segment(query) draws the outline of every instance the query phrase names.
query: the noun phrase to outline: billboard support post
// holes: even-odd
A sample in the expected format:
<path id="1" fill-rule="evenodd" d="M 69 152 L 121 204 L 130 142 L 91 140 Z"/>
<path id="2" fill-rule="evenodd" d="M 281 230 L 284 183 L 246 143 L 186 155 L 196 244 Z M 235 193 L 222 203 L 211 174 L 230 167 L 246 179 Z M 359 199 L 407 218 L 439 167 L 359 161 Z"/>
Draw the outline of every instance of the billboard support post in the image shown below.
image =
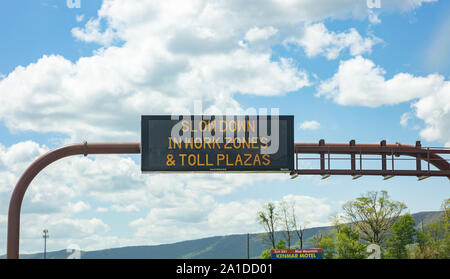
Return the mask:
<path id="1" fill-rule="evenodd" d="M 29 185 L 36 175 L 47 166 L 56 161 L 62 158 L 75 155 L 102 154 L 140 154 L 140 142 L 124 143 L 90 143 L 84 142 L 80 144 L 71 144 L 51 151 L 41 156 L 32 163 L 21 176 L 13 191 L 9 206 L 8 217 L 7 246 L 7 259 L 18 259 L 19 255 L 20 214 L 22 201 L 25 193 Z"/>

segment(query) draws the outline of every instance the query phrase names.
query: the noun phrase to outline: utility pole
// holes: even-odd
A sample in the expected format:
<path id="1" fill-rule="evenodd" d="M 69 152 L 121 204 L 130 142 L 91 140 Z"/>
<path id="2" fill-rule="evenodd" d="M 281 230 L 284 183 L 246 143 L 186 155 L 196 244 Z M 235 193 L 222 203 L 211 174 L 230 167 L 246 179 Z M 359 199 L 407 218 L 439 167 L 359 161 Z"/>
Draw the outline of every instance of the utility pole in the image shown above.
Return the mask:
<path id="1" fill-rule="evenodd" d="M 46 244 L 47 238 L 49 238 L 48 230 L 46 229 L 44 229 L 43 232 L 43 236 L 42 236 L 44 239 L 44 259 L 46 259 Z"/>
<path id="2" fill-rule="evenodd" d="M 248 232 L 247 235 L 247 258 L 250 259 L 250 252 L 249 243 L 250 243 L 249 239 L 250 237 Z"/>

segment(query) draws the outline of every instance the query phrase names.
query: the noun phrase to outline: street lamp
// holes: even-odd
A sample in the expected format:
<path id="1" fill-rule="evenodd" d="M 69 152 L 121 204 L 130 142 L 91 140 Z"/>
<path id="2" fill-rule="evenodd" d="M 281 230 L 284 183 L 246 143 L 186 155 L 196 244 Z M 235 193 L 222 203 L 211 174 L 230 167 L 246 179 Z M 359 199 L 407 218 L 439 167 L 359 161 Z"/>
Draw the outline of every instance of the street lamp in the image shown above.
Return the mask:
<path id="1" fill-rule="evenodd" d="M 44 229 L 43 232 L 43 236 L 42 236 L 44 239 L 44 259 L 46 259 L 46 244 L 47 238 L 49 238 L 48 230 L 46 229 Z"/>

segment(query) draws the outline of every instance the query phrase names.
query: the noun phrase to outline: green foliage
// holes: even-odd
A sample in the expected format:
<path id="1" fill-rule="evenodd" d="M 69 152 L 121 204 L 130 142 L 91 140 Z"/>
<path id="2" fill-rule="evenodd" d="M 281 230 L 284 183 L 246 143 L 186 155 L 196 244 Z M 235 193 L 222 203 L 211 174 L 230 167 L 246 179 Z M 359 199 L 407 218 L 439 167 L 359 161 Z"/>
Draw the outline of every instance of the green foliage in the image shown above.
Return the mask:
<path id="1" fill-rule="evenodd" d="M 450 229 L 449 225 L 450 211 L 450 199 L 446 199 L 442 205 L 443 214 L 442 212 L 442 218 L 438 220 L 428 224 L 419 229 L 417 233 L 417 242 L 414 246 L 411 252 L 411 257 L 421 259 L 436 259 L 443 258 L 447 259 L 450 258 Z"/>
<path id="2" fill-rule="evenodd" d="M 333 226 L 333 231 L 323 235 L 323 230 L 309 239 L 315 248 L 321 248 L 325 259 L 359 259 L 368 258 L 367 245 L 372 243 L 380 246 L 383 258 L 394 258 L 398 259 L 413 258 L 450 258 L 450 198 L 443 201 L 441 218 L 426 225 L 422 223 L 421 228 L 417 229 L 414 219 L 410 214 L 400 215 L 407 208 L 405 204 L 400 202 L 391 200 L 386 190 L 379 192 L 370 192 L 344 204 L 343 207 L 344 215 L 336 215 L 332 218 Z M 294 209 L 289 215 L 291 207 L 286 204 L 281 204 L 279 209 L 274 203 L 268 203 L 258 213 L 257 220 L 266 229 L 265 240 L 271 248 L 282 249 L 287 249 L 291 247 L 292 233 L 301 232 L 301 234 L 297 233 L 298 239 L 303 239 L 303 228 L 296 225 Z M 282 238 L 277 239 L 275 231 L 280 225 L 285 230 L 281 232 Z M 270 249 L 261 253 L 261 258 L 271 258 Z"/>
<path id="3" fill-rule="evenodd" d="M 418 259 L 432 259 L 439 258 L 439 242 L 434 241 L 429 230 L 430 225 L 427 225 L 425 229 L 418 230 L 417 235 L 417 242 L 414 249 L 412 250 L 411 257 Z M 433 227 L 435 226 L 430 226 Z"/>
<path id="4" fill-rule="evenodd" d="M 387 251 L 386 252 L 386 258 L 392 258 L 403 259 L 408 258 L 408 252 L 407 245 L 414 244 L 414 239 L 417 233 L 414 220 L 410 214 L 404 214 L 397 222 L 393 224 L 392 228 L 392 232 L 391 236 L 387 239 L 386 244 Z"/>
<path id="5" fill-rule="evenodd" d="M 444 201 L 441 207 L 443 211 L 443 222 L 445 230 L 445 234 L 442 247 L 442 256 L 440 257 L 448 259 L 450 258 L 450 198 Z"/>
<path id="6" fill-rule="evenodd" d="M 343 206 L 346 221 L 352 224 L 360 234 L 361 239 L 369 243 L 382 244 L 390 231 L 392 225 L 396 222 L 403 211 L 407 208 L 405 204 L 397 201 L 391 201 L 387 192 L 388 191 L 382 191 L 378 192 L 369 192 L 352 201 L 347 202 Z"/>
<path id="7" fill-rule="evenodd" d="M 264 259 L 271 259 L 271 254 L 270 250 L 264 250 L 261 255 L 261 258 Z"/>
<path id="8" fill-rule="evenodd" d="M 337 240 L 336 245 L 337 257 L 343 259 L 362 259 L 367 257 L 368 255 L 366 251 L 366 245 L 361 243 L 359 234 L 354 230 L 350 227 L 343 227 L 337 234 Z"/>
<path id="9" fill-rule="evenodd" d="M 277 243 L 275 249 L 288 249 L 286 245 L 286 242 L 281 238 L 280 238 Z M 261 254 L 261 258 L 264 259 L 271 259 L 271 254 L 270 250 L 264 250 Z"/>
<path id="10" fill-rule="evenodd" d="M 341 259 L 360 259 L 365 258 L 368 256 L 366 252 L 366 245 L 361 243 L 360 238 L 358 233 L 350 227 L 346 226 L 347 227 L 341 227 L 334 233 L 329 234 L 325 235 L 317 234 L 309 241 L 313 242 L 314 246 L 322 249 L 323 258 L 328 259 L 332 259 L 336 258 Z"/>
<path id="11" fill-rule="evenodd" d="M 287 245 L 286 247 L 286 242 L 281 238 L 280 238 L 277 243 L 276 245 L 276 249 L 288 249 Z"/>
<path id="12" fill-rule="evenodd" d="M 330 234 L 328 235 L 322 236 L 319 242 L 317 243 L 316 248 L 321 248 L 322 250 L 322 254 L 324 259 L 332 259 L 336 257 L 336 245 L 335 236 Z"/>

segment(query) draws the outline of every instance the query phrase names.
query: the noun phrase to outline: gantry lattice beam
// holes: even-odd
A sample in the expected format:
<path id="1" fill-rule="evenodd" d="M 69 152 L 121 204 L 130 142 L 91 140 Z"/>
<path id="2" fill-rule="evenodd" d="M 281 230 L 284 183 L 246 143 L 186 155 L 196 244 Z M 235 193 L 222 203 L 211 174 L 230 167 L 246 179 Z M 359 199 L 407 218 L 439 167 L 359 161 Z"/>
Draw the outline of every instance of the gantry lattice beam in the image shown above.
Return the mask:
<path id="1" fill-rule="evenodd" d="M 347 143 L 326 143 L 323 139 L 316 143 L 295 143 L 294 151 L 296 157 L 295 162 L 295 170 L 290 173 L 293 175 L 351 175 L 356 176 L 365 175 L 400 176 L 416 176 L 421 178 L 432 176 L 444 176 L 450 179 L 450 165 L 447 159 L 443 158 L 445 154 L 450 154 L 450 149 L 440 148 L 422 147 L 420 141 L 416 141 L 416 145 L 406 145 L 398 143 L 394 144 L 386 144 L 385 139 L 378 144 L 357 144 L 354 139 Z M 321 166 L 315 169 L 301 168 L 299 162 L 310 160 L 319 160 Z M 415 169 L 404 169 L 396 167 L 396 163 L 402 160 L 411 160 L 415 161 Z M 375 169 L 368 169 L 364 167 L 364 163 L 370 160 L 379 160 L 379 168 Z M 343 169 L 332 168 L 337 164 L 333 164 L 336 160 L 345 161 L 348 167 Z M 333 158 L 332 154 L 348 154 L 348 158 Z M 319 158 L 309 158 L 302 155 L 305 154 L 319 154 Z M 364 158 L 364 155 L 380 155 L 376 158 Z M 407 156 L 412 158 L 406 159 L 399 159 L 400 156 Z M 422 168 L 422 161 L 426 162 L 426 168 Z"/>

